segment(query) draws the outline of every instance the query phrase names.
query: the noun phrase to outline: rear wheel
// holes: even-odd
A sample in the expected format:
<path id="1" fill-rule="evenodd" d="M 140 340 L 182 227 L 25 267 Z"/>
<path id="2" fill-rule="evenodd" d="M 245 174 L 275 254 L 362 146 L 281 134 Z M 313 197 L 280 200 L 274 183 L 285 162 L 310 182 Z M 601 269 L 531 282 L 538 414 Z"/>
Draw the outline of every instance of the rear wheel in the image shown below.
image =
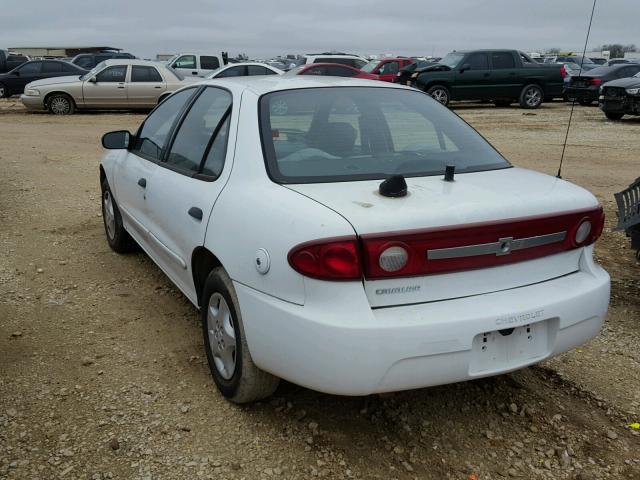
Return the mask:
<path id="1" fill-rule="evenodd" d="M 519 101 L 521 107 L 527 109 L 535 109 L 539 108 L 542 103 L 544 94 L 540 86 L 535 84 L 531 84 L 526 86 L 522 89 Z"/>
<path id="2" fill-rule="evenodd" d="M 4 84 L 0 83 L 0 98 L 3 98 L 8 97 L 8 90 Z"/>
<path id="3" fill-rule="evenodd" d="M 54 94 L 48 99 L 47 103 L 47 107 L 49 111 L 53 114 L 58 115 L 66 115 L 73 114 L 75 109 L 75 105 L 72 99 L 68 95 L 64 94 Z"/>
<path id="4" fill-rule="evenodd" d="M 442 104 L 446 106 L 450 103 L 450 93 L 447 87 L 440 85 L 434 85 L 427 89 L 426 93 L 427 93 L 437 101 Z"/>
<path id="5" fill-rule="evenodd" d="M 219 390 L 226 398 L 235 403 L 246 403 L 261 400 L 273 394 L 279 383 L 279 378 L 259 369 L 253 362 L 248 346 L 237 296 L 230 277 L 222 267 L 217 267 L 210 273 L 205 283 L 202 301 L 201 314 L 205 349 L 212 377 Z"/>
<path id="6" fill-rule="evenodd" d="M 624 115 L 623 113 L 611 112 L 605 112 L 606 117 L 611 120 L 620 120 Z"/>
<path id="7" fill-rule="evenodd" d="M 101 184 L 102 196 L 102 210 L 105 232 L 109 246 L 113 250 L 119 253 L 126 253 L 137 250 L 137 244 L 125 229 L 124 229 L 120 212 L 107 182 L 104 178 Z"/>

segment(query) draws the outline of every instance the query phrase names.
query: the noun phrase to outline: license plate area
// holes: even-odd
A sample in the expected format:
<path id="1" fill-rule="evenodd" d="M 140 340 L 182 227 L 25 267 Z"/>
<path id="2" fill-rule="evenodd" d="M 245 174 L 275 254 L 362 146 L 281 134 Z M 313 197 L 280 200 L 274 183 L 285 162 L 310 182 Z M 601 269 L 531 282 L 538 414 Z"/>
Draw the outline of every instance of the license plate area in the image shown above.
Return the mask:
<path id="1" fill-rule="evenodd" d="M 471 359 L 469 370 L 469 375 L 477 375 L 514 369 L 544 358 L 550 354 L 558 323 L 556 319 L 548 319 L 542 321 L 511 328 L 480 333 L 473 338 Z"/>

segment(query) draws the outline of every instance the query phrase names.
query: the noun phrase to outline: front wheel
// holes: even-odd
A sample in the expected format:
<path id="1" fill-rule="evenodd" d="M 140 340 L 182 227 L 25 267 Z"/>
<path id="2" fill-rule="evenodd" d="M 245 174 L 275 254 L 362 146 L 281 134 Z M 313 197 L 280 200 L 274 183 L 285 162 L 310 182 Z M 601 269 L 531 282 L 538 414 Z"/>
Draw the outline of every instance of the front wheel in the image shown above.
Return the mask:
<path id="1" fill-rule="evenodd" d="M 427 93 L 437 101 L 442 104 L 446 106 L 450 103 L 450 93 L 447 87 L 440 85 L 435 85 L 427 89 L 426 93 Z"/>
<path id="2" fill-rule="evenodd" d="M 101 184 L 102 196 L 102 214 L 107 241 L 111 249 L 119 253 L 128 253 L 137 249 L 137 244 L 124 228 L 120 212 L 106 179 L 103 179 Z"/>
<path id="3" fill-rule="evenodd" d="M 621 120 L 624 115 L 624 113 L 612 112 L 605 112 L 605 115 L 608 119 L 613 120 Z"/>
<path id="4" fill-rule="evenodd" d="M 525 86 L 522 90 L 519 101 L 521 107 L 527 109 L 536 109 L 540 107 L 542 103 L 544 97 L 544 93 L 540 86 L 533 84 Z"/>
<path id="5" fill-rule="evenodd" d="M 9 96 L 8 94 L 8 90 L 6 86 L 4 84 L 0 83 L 0 98 L 4 98 Z"/>
<path id="6" fill-rule="evenodd" d="M 50 113 L 57 115 L 68 115 L 73 114 L 75 109 L 75 105 L 72 99 L 68 95 L 64 94 L 54 94 L 48 99 L 47 103 L 47 107 Z"/>
<path id="7" fill-rule="evenodd" d="M 253 362 L 248 346 L 237 296 L 230 277 L 222 267 L 217 267 L 209 275 L 205 284 L 202 300 L 201 315 L 205 350 L 212 377 L 218 389 L 226 398 L 235 403 L 246 403 L 261 400 L 274 393 L 279 383 L 279 378 L 259 369 Z"/>

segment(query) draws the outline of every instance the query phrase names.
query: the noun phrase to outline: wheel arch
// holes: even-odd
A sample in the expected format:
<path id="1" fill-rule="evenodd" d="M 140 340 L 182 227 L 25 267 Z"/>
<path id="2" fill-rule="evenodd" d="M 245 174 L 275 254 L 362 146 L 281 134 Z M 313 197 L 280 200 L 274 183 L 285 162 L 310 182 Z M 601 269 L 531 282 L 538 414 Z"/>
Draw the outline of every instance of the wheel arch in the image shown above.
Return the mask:
<path id="1" fill-rule="evenodd" d="M 193 251 L 191 259 L 191 268 L 195 290 L 197 298 L 197 304 L 199 308 L 202 304 L 202 296 L 206 280 L 209 274 L 214 268 L 223 266 L 220 260 L 209 250 L 205 247 L 199 246 Z"/>
<path id="2" fill-rule="evenodd" d="M 75 108 L 77 108 L 77 104 L 73 96 L 69 93 L 68 92 L 55 90 L 55 91 L 50 92 L 45 95 L 43 103 L 46 109 L 47 108 L 48 110 L 48 104 L 49 100 L 53 95 L 60 94 L 65 95 L 70 98 L 73 103 Z"/>

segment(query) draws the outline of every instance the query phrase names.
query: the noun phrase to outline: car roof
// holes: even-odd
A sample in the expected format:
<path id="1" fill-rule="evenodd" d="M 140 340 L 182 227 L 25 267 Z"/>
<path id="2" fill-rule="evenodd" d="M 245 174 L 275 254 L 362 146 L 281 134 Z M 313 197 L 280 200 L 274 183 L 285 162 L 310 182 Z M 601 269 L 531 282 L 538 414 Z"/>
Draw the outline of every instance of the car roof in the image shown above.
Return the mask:
<path id="1" fill-rule="evenodd" d="M 346 58 L 357 58 L 355 59 L 365 58 L 355 54 L 335 53 L 314 53 L 312 54 L 306 54 L 303 56 L 308 57 L 325 57 Z"/>
<path id="2" fill-rule="evenodd" d="M 308 70 L 312 68 L 319 67 L 324 67 L 329 66 L 334 67 L 336 66 L 359 71 L 358 69 L 350 65 L 341 64 L 339 63 L 323 62 L 321 63 L 313 63 L 309 64 L 301 65 L 301 70 Z"/>
<path id="3" fill-rule="evenodd" d="M 109 66 L 114 65 L 139 65 L 161 67 L 166 66 L 161 62 L 156 61 L 135 59 L 125 58 L 113 58 L 104 60 L 105 65 Z"/>
<path id="4" fill-rule="evenodd" d="M 274 75 L 272 76 L 234 77 L 218 79 L 211 79 L 203 81 L 202 84 L 216 86 L 233 86 L 240 91 L 249 90 L 257 95 L 261 95 L 272 92 L 287 90 L 295 90 L 309 88 L 344 87 L 369 87 L 402 89 L 412 91 L 417 91 L 416 89 L 388 82 L 383 82 L 376 80 L 367 80 L 348 77 L 316 76 L 282 76 Z"/>

